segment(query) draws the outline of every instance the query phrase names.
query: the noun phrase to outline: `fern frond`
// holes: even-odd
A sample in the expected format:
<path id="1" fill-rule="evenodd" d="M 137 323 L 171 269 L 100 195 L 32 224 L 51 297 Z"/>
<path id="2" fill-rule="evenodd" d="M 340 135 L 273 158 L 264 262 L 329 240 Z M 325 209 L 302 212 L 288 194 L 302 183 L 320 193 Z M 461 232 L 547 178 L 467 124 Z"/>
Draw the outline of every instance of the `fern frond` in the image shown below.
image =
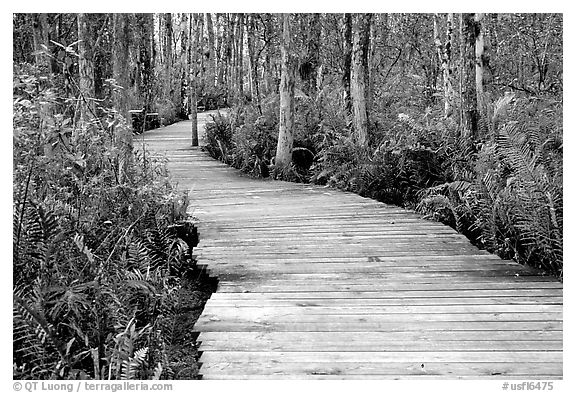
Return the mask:
<path id="1" fill-rule="evenodd" d="M 138 374 L 143 368 L 147 366 L 146 358 L 148 354 L 148 347 L 145 347 L 138 350 L 134 353 L 134 356 L 129 359 L 122 362 L 121 377 L 122 380 L 128 380 L 139 379 Z"/>
<path id="2" fill-rule="evenodd" d="M 162 364 L 159 362 L 153 371 L 152 380 L 159 380 L 162 374 L 163 370 Z"/>

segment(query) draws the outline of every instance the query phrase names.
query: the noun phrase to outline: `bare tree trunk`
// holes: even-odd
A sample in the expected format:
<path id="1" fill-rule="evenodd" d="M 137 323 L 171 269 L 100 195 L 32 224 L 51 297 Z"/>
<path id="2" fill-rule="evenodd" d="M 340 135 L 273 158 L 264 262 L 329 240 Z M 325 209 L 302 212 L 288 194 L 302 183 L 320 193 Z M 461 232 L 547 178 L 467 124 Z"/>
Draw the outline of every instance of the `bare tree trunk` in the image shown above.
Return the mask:
<path id="1" fill-rule="evenodd" d="M 129 107 L 128 90 L 130 82 L 128 73 L 129 51 L 129 29 L 130 25 L 129 18 L 129 14 L 115 13 L 113 17 L 113 77 L 118 85 L 122 87 L 114 92 L 113 97 L 113 105 L 117 112 L 123 117 L 127 118 Z"/>
<path id="2" fill-rule="evenodd" d="M 197 76 L 198 72 L 197 68 L 199 36 L 201 33 L 198 28 L 198 23 L 199 15 L 195 13 L 190 15 L 191 29 L 190 35 L 191 41 L 190 49 L 191 53 L 190 57 L 189 84 L 190 109 L 191 131 L 192 146 L 199 146 L 197 123 Z"/>
<path id="3" fill-rule="evenodd" d="M 236 87 L 238 102 L 244 102 L 244 83 L 243 60 L 244 38 L 244 21 L 245 19 L 244 14 L 238 14 L 237 19 L 237 29 L 238 33 L 237 33 L 236 56 Z"/>
<path id="4" fill-rule="evenodd" d="M 95 115 L 95 110 L 94 99 L 95 95 L 94 88 L 94 72 L 92 42 L 93 35 L 91 29 L 91 25 L 88 14 L 81 13 L 77 14 L 78 32 L 78 52 L 79 86 L 80 90 L 79 105 L 79 113 L 81 123 L 90 119 Z"/>
<path id="5" fill-rule="evenodd" d="M 352 113 L 351 93 L 350 88 L 351 80 L 352 48 L 352 14 L 346 13 L 348 14 L 344 14 L 344 55 L 343 53 L 344 61 L 343 82 L 345 107 L 348 113 Z"/>
<path id="6" fill-rule="evenodd" d="M 182 12 L 180 19 L 180 49 L 178 69 L 178 77 L 177 81 L 178 85 L 178 92 L 176 105 L 178 118 L 186 119 L 189 111 L 188 82 L 188 77 L 190 66 L 189 51 L 191 39 L 190 34 L 190 23 L 188 14 Z"/>
<path id="7" fill-rule="evenodd" d="M 204 19 L 202 14 L 197 14 L 197 30 L 198 34 L 197 43 L 197 71 L 196 94 L 197 101 L 199 93 L 203 93 L 205 90 L 205 59 L 204 52 L 205 54 L 204 45 Z"/>
<path id="8" fill-rule="evenodd" d="M 462 98 L 464 129 L 465 137 L 469 138 L 474 142 L 478 135 L 478 110 L 476 90 L 475 69 L 476 56 L 475 52 L 476 36 L 475 31 L 474 14 L 467 13 L 462 15 L 461 34 L 461 55 L 462 91 Z"/>
<path id="9" fill-rule="evenodd" d="M 230 94 L 231 86 L 233 83 L 231 76 L 231 70 L 232 68 L 231 63 L 233 59 L 233 34 L 234 28 L 233 21 L 230 15 L 226 13 L 226 22 L 224 26 L 224 30 L 223 37 L 224 41 L 223 46 L 222 65 L 222 69 L 224 80 L 225 99 L 228 101 Z"/>
<path id="10" fill-rule="evenodd" d="M 444 107 L 444 113 L 445 117 L 449 117 L 452 113 L 452 106 L 453 92 L 451 80 L 451 49 L 453 40 L 452 36 L 453 36 L 452 28 L 453 14 L 448 13 L 446 27 L 446 39 L 443 45 L 440 36 L 438 24 L 439 20 L 439 15 L 434 13 L 434 40 L 436 47 L 439 60 L 441 67 L 443 79 Z"/>
<path id="11" fill-rule="evenodd" d="M 280 169 L 287 167 L 292 161 L 293 140 L 294 106 L 295 65 L 292 45 L 291 41 L 290 14 L 281 14 L 282 28 L 281 57 L 280 105 L 279 122 L 279 134 L 275 162 L 276 167 Z"/>
<path id="12" fill-rule="evenodd" d="M 272 23 L 273 17 L 272 13 L 263 15 L 264 21 L 265 53 L 264 65 L 263 70 L 263 74 L 264 86 L 265 94 L 269 94 L 275 90 L 274 80 L 272 67 L 273 67 L 272 60 L 273 62 L 274 52 L 272 42 L 271 43 L 274 28 Z"/>
<path id="13" fill-rule="evenodd" d="M 247 38 L 249 61 L 249 65 L 250 71 L 249 75 L 250 87 L 250 93 L 253 101 L 256 105 L 260 113 L 262 113 L 260 105 L 260 97 L 258 75 L 258 59 L 256 54 L 255 41 L 255 22 L 253 14 L 249 14 L 247 22 L 248 23 Z"/>
<path id="14" fill-rule="evenodd" d="M 36 65 L 50 72 L 49 64 L 49 59 L 46 53 L 49 47 L 48 30 L 49 26 L 48 25 L 47 14 L 43 13 L 33 14 L 32 20 L 33 28 L 33 41 L 35 53 L 35 61 Z"/>
<path id="15" fill-rule="evenodd" d="M 352 61 L 351 84 L 351 95 L 353 111 L 353 122 L 357 143 L 361 146 L 366 146 L 368 141 L 368 115 L 366 91 L 367 59 L 369 44 L 370 18 L 370 14 L 359 14 L 354 16 L 353 33 L 353 46 Z"/>
<path id="16" fill-rule="evenodd" d="M 218 28 L 216 51 L 217 65 L 217 82 L 216 84 L 219 91 L 222 91 L 222 86 L 224 82 L 224 68 L 223 64 L 224 60 L 224 47 L 223 43 L 225 38 L 226 25 L 222 14 L 215 14 L 217 15 L 216 19 Z"/>
<path id="17" fill-rule="evenodd" d="M 215 41 L 214 34 L 214 28 L 212 19 L 212 15 L 209 13 L 205 13 L 208 42 L 208 88 L 212 90 L 216 87 L 216 80 L 215 76 L 216 66 Z"/>
<path id="18" fill-rule="evenodd" d="M 175 86 L 173 72 L 173 50 L 172 46 L 173 34 L 172 13 L 165 13 L 163 16 L 163 31 L 161 30 L 163 44 L 164 70 L 164 98 L 170 101 L 172 107 L 175 105 Z M 169 121 L 174 121 L 172 117 L 176 115 L 176 113 L 171 111 Z"/>
<path id="19" fill-rule="evenodd" d="M 151 100 L 153 79 L 154 55 L 154 25 L 153 14 L 137 14 L 137 19 L 139 22 L 139 45 L 140 47 L 138 53 L 140 77 L 140 84 L 137 93 L 145 112 L 151 111 Z"/>
<path id="20" fill-rule="evenodd" d="M 479 116 L 484 117 L 484 58 L 485 48 L 483 28 L 482 23 L 484 16 L 482 13 L 476 13 L 474 18 L 475 22 L 475 34 L 476 38 L 475 47 L 475 68 L 476 70 L 475 75 L 476 89 L 477 103 Z"/>
<path id="21" fill-rule="evenodd" d="M 317 75 L 320 64 L 320 36 L 321 32 L 320 19 L 320 14 L 309 14 L 306 19 L 308 26 L 307 38 L 305 42 L 306 46 L 306 52 L 300 66 L 300 75 L 302 79 L 304 92 L 309 96 L 315 96 Z"/>
<path id="22" fill-rule="evenodd" d="M 122 87 L 113 92 L 113 104 L 115 109 L 119 115 L 128 118 L 128 111 L 129 107 L 128 96 L 128 92 L 129 82 L 127 65 L 129 61 L 129 26 L 130 28 L 129 14 L 115 13 L 113 16 L 113 49 L 112 53 L 113 65 L 113 76 L 117 84 Z M 132 131 L 130 126 L 127 124 L 118 128 L 117 143 L 121 152 L 121 161 L 119 171 L 119 180 L 121 184 L 125 182 L 131 165 L 133 148 Z"/>
<path id="23" fill-rule="evenodd" d="M 446 33 L 446 37 L 444 47 L 444 62 L 445 66 L 443 73 L 445 97 L 445 113 L 449 115 L 453 113 L 453 103 L 455 94 L 453 84 L 452 49 L 455 41 L 454 38 L 454 29 L 453 14 L 449 12 L 447 16 Z"/>

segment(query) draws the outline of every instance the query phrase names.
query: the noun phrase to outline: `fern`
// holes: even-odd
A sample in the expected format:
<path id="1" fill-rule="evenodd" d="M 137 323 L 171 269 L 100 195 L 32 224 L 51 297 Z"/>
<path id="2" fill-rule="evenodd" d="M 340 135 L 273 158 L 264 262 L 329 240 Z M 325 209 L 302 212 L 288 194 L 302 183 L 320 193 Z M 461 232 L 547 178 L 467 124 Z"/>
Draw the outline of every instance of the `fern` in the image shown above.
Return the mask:
<path id="1" fill-rule="evenodd" d="M 26 365 L 30 369 L 29 374 L 39 379 L 54 375 L 58 375 L 63 366 L 68 364 L 65 348 L 56 336 L 53 326 L 49 323 L 37 308 L 37 305 L 24 295 L 23 291 L 18 290 L 13 292 L 14 356 L 18 364 Z"/>
<path id="2" fill-rule="evenodd" d="M 146 358 L 148 354 L 148 346 L 135 352 L 133 356 L 126 360 L 123 360 L 122 362 L 120 375 L 122 380 L 127 380 L 140 379 L 139 374 L 143 368 L 147 366 Z"/>

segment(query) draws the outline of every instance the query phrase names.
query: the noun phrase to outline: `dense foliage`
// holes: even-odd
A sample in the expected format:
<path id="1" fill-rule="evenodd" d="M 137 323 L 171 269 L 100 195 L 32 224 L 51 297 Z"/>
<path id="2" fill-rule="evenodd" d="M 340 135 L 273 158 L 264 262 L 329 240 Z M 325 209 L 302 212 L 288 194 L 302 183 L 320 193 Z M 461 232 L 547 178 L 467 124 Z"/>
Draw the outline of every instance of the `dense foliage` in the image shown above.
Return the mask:
<path id="1" fill-rule="evenodd" d="M 115 139 L 126 121 L 112 111 L 102 108 L 106 116 L 78 122 L 65 111 L 74 106 L 74 98 L 67 99 L 59 83 L 34 66 L 25 65 L 14 69 L 13 119 L 14 129 L 14 233 L 13 237 L 14 323 L 14 379 L 80 378 L 85 379 L 154 379 L 171 377 L 172 371 L 167 358 L 167 349 L 171 342 L 181 278 L 193 266 L 192 251 L 194 245 L 193 231 L 180 222 L 185 216 L 187 200 L 168 183 L 163 163 L 151 159 L 144 150 L 136 150 L 126 174 L 122 172 L 124 156 Z"/>

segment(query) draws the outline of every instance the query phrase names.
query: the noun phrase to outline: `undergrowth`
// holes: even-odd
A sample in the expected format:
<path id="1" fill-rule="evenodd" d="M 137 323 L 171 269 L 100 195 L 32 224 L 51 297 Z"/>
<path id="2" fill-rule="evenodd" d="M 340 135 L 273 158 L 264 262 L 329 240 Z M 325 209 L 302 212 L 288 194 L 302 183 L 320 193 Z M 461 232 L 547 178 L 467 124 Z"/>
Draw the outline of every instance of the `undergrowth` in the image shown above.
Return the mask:
<path id="1" fill-rule="evenodd" d="M 153 160 L 143 151 L 135 151 L 127 173 L 122 173 L 124 156 L 115 139 L 127 123 L 111 110 L 101 107 L 104 117 L 81 121 L 74 117 L 76 98 L 68 98 L 49 77 L 42 77 L 34 67 L 25 66 L 14 71 L 13 111 L 14 141 L 13 252 L 13 378 L 19 379 L 169 379 L 175 374 L 168 356 L 173 337 L 182 277 L 195 268 L 192 250 L 197 241 L 195 229 L 184 220 L 188 199 L 169 184 L 163 162 Z"/>

